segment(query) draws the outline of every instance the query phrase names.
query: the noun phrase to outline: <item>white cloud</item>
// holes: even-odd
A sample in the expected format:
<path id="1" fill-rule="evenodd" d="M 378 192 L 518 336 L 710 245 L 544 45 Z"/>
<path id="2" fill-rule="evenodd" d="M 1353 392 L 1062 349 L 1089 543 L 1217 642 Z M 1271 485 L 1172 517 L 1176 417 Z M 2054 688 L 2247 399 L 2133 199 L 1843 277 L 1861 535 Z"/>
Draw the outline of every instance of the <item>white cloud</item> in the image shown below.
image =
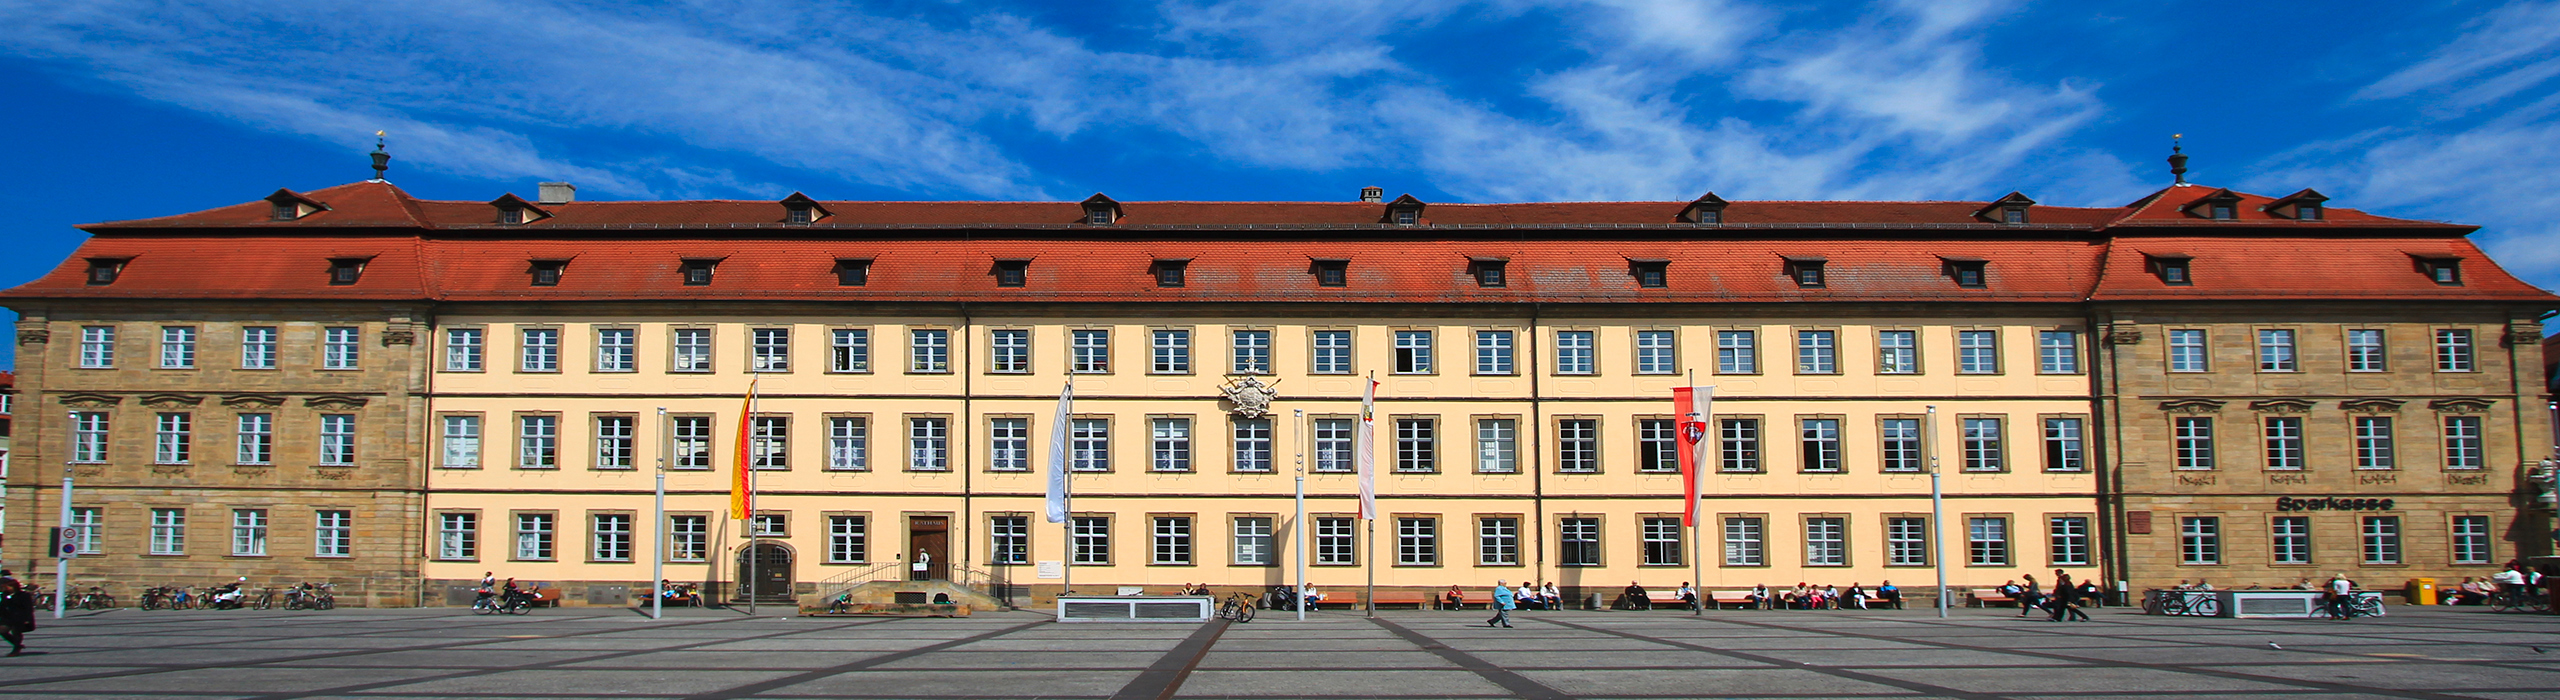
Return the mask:
<path id="1" fill-rule="evenodd" d="M 2514 2 L 2499 8 L 2468 24 L 2466 33 L 2446 43 L 2432 55 L 2357 91 L 2356 99 L 2383 100 L 2459 87 L 2450 97 L 2450 105 L 2467 109 L 2479 107 L 2532 87 L 2560 73 L 2560 6 L 2560 2 Z"/>

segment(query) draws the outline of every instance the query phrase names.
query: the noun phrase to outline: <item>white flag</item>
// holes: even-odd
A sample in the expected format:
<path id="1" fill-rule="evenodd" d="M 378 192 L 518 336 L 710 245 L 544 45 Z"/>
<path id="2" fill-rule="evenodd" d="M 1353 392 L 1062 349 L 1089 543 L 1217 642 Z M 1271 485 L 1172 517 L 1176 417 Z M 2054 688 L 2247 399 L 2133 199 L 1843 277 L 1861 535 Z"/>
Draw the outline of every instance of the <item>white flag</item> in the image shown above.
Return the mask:
<path id="1" fill-rule="evenodd" d="M 1054 523 L 1065 523 L 1067 518 L 1070 463 L 1068 456 L 1069 440 L 1072 424 L 1072 382 L 1062 388 L 1053 422 L 1049 453 L 1050 475 L 1047 491 L 1047 521 Z"/>
<path id="2" fill-rule="evenodd" d="M 1378 384 L 1373 378 L 1366 382 L 1362 401 L 1360 420 L 1355 430 L 1354 457 L 1360 496 L 1360 517 L 1365 520 L 1374 520 L 1376 515 L 1375 498 L 1375 444 L 1374 392 Z"/>

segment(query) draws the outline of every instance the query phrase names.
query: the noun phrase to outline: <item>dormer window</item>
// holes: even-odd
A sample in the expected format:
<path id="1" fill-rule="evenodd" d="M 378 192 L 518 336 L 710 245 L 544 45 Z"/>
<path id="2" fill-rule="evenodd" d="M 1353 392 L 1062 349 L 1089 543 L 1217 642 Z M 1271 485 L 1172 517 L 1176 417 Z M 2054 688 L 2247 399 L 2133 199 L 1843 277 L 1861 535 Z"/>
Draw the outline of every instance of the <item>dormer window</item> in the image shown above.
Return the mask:
<path id="1" fill-rule="evenodd" d="M 367 260 L 362 258 L 336 258 L 330 260 L 331 265 L 330 272 L 329 284 L 335 286 L 353 285 L 359 281 Z"/>
<path id="2" fill-rule="evenodd" d="M 1328 287 L 1342 287 L 1347 285 L 1347 260 L 1337 259 L 1319 259 L 1313 261 L 1312 271 L 1319 286 Z"/>
<path id="3" fill-rule="evenodd" d="M 804 225 L 814 222 L 814 213 L 811 209 L 804 207 L 791 207 L 786 210 L 786 223 L 796 225 Z"/>
<path id="4" fill-rule="evenodd" d="M 1987 261 L 1978 258 L 1958 257 L 1944 257 L 1946 273 L 1959 287 L 1970 288 L 1981 288 L 1986 286 L 1986 275 Z"/>
<path id="5" fill-rule="evenodd" d="M 327 210 L 327 206 L 291 190 L 281 188 L 264 199 L 271 204 L 270 213 L 270 221 L 294 221 L 314 213 Z"/>
<path id="6" fill-rule="evenodd" d="M 523 224 L 526 220 L 526 214 L 524 209 L 519 207 L 503 207 L 499 209 L 498 222 L 502 224 Z"/>
<path id="7" fill-rule="evenodd" d="M 824 207 L 801 192 L 795 192 L 779 202 L 785 209 L 784 222 L 789 225 L 806 225 L 814 223 L 830 214 Z"/>
<path id="8" fill-rule="evenodd" d="M 1405 194 L 1387 204 L 1387 214 L 1385 221 L 1398 226 L 1413 226 L 1419 224 L 1421 211 L 1426 207 L 1425 203 L 1409 194 Z"/>
<path id="9" fill-rule="evenodd" d="M 2024 224 L 2028 223 L 2026 207 L 2003 207 L 2002 212 L 2002 222 L 2006 224 Z"/>
<path id="10" fill-rule="evenodd" d="M 271 202 L 271 221 L 290 221 L 298 219 L 301 215 L 301 208 L 299 204 L 290 202 Z"/>
<path id="11" fill-rule="evenodd" d="M 1471 274 L 1480 288 L 1499 288 L 1507 286 L 1506 268 L 1507 259 L 1479 257 L 1470 259 Z"/>
<path id="12" fill-rule="evenodd" d="M 2434 283 L 2445 286 L 2458 286 L 2462 284 L 2460 269 L 2461 258 L 2451 257 L 2418 258 L 2419 269 Z"/>
<path id="13" fill-rule="evenodd" d="M 1800 288 L 1823 288 L 1827 286 L 1825 267 L 1827 258 L 1815 256 L 1790 256 L 1786 258 L 1785 271 L 1789 279 Z"/>
<path id="14" fill-rule="evenodd" d="M 838 259 L 834 270 L 839 286 L 853 287 L 867 285 L 868 273 L 873 261 L 869 259 Z"/>
<path id="15" fill-rule="evenodd" d="M 489 204 L 496 209 L 497 223 L 504 225 L 517 225 L 526 224 L 550 216 L 549 212 L 508 192 Z"/>
<path id="16" fill-rule="evenodd" d="M 2210 213 L 2209 218 L 2216 220 L 2236 220 L 2236 205 L 2227 203 L 2212 203 L 2209 209 Z"/>
<path id="17" fill-rule="evenodd" d="M 2324 203 L 2328 198 L 2315 190 L 2308 188 L 2275 200 L 2261 208 L 2280 217 L 2287 217 L 2300 221 L 2319 221 L 2324 219 Z"/>
<path id="18" fill-rule="evenodd" d="M 1026 287 L 1028 260 L 999 260 L 994 263 L 993 272 L 997 287 Z"/>
<path id="19" fill-rule="evenodd" d="M 1090 225 L 1113 225 L 1123 212 L 1119 203 L 1099 192 L 1080 203 L 1084 214 L 1083 219 L 1084 223 Z"/>
<path id="20" fill-rule="evenodd" d="M 1729 203 L 1712 192 L 1708 192 L 1690 203 L 1683 210 L 1679 219 L 1696 224 L 1723 224 L 1722 213 Z"/>
<path id="21" fill-rule="evenodd" d="M 102 286 L 114 283 L 120 275 L 123 268 L 128 262 L 129 258 L 90 258 L 86 284 L 93 286 Z"/>
<path id="22" fill-rule="evenodd" d="M 1408 226 L 1417 224 L 1419 211 L 1414 210 L 1397 210 L 1393 215 L 1395 224 Z"/>
<path id="23" fill-rule="evenodd" d="M 1180 288 L 1185 286 L 1188 259 L 1159 259 L 1154 261 L 1153 272 L 1156 286 L 1162 288 Z"/>
<path id="24" fill-rule="evenodd" d="M 2295 206 L 2295 216 L 2296 220 L 2315 221 L 2323 219 L 2323 205 L 2306 203 Z"/>
<path id="25" fill-rule="evenodd" d="M 1630 271 L 1640 288 L 1667 288 L 1667 270 L 1668 260 L 1650 259 L 1630 260 Z"/>
<path id="26" fill-rule="evenodd" d="M 1976 211 L 1975 215 L 1978 220 L 1991 221 L 2006 225 L 2022 225 L 2030 223 L 2029 209 L 2035 205 L 2035 201 L 2019 192 L 2014 191 Z"/>
<path id="27" fill-rule="evenodd" d="M 711 284 L 718 260 L 704 259 L 689 259 L 682 262 L 681 269 L 683 284 L 687 286 L 707 286 Z"/>
<path id="28" fill-rule="evenodd" d="M 534 260 L 530 268 L 531 282 L 532 286 L 557 286 L 561 279 L 567 260 Z"/>
<path id="29" fill-rule="evenodd" d="M 2189 215 L 2219 221 L 2236 220 L 2242 199 L 2240 195 L 2227 189 L 2219 189 L 2201 196 L 2181 207 L 2181 211 Z"/>
<path id="30" fill-rule="evenodd" d="M 2146 255 L 2146 262 L 2151 272 L 2165 284 L 2176 286 L 2192 285 L 2191 258 L 2181 255 Z"/>

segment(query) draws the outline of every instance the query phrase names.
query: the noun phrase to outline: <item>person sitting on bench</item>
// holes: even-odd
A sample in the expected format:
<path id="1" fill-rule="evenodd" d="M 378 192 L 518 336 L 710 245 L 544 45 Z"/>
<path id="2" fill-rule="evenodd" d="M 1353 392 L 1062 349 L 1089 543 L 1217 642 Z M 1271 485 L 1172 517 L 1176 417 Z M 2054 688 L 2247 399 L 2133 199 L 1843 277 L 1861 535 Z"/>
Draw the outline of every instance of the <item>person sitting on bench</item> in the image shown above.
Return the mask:
<path id="1" fill-rule="evenodd" d="M 1887 580 L 1882 582 L 1876 590 L 1876 597 L 1889 607 L 1896 609 L 1902 609 L 1901 590 Z"/>
<path id="2" fill-rule="evenodd" d="M 1677 590 L 1679 596 L 1685 606 L 1691 609 L 1696 609 L 1700 603 L 1696 590 L 1692 588 L 1689 582 L 1684 581 Z"/>
<path id="3" fill-rule="evenodd" d="M 1621 597 L 1613 607 L 1623 610 L 1650 610 L 1650 602 L 1647 592 L 1639 583 L 1631 581 L 1630 585 L 1623 590 Z"/>
<path id="4" fill-rule="evenodd" d="M 1770 594 L 1765 584 L 1755 584 L 1748 595 L 1749 606 L 1756 609 L 1768 609 L 1771 605 Z"/>
<path id="5" fill-rule="evenodd" d="M 1443 594 L 1444 606 L 1449 609 L 1461 609 L 1464 603 L 1464 594 L 1458 586 L 1453 584 L 1451 588 Z"/>

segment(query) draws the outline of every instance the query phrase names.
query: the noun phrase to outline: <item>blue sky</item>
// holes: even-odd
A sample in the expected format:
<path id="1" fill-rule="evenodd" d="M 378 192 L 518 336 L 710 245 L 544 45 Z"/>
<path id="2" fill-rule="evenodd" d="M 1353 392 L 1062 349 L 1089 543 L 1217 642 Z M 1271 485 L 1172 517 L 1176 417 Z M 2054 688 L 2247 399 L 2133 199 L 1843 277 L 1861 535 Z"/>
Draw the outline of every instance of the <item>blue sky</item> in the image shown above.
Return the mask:
<path id="1" fill-rule="evenodd" d="M 1989 199 L 2017 189 L 2051 205 L 2119 205 L 2163 184 L 2168 135 L 2184 132 L 2196 181 L 2275 195 L 2313 186 L 2344 207 L 2474 224 L 2499 261 L 2546 288 L 2560 280 L 2560 1 L 2340 3 L 2126 2 L 1622 0 L 1321 0 L 1026 3 L 913 0 L 852 4 L 757 0 L 585 3 L 538 0 L 366 3 L 270 0 L 196 2 L 0 0 L 0 205 L 9 209 L 0 284 L 14 285 L 49 269 L 83 239 L 71 224 L 178 213 L 363 179 L 375 129 L 391 132 L 395 182 L 421 197 L 484 200 L 554 178 L 577 182 L 583 198 L 777 198 L 797 189 L 823 199 L 1074 199 L 1099 190 L 1123 200 L 1345 200 L 1372 184 L 1432 201 L 1686 199 L 1710 188 L 1731 199 Z"/>

